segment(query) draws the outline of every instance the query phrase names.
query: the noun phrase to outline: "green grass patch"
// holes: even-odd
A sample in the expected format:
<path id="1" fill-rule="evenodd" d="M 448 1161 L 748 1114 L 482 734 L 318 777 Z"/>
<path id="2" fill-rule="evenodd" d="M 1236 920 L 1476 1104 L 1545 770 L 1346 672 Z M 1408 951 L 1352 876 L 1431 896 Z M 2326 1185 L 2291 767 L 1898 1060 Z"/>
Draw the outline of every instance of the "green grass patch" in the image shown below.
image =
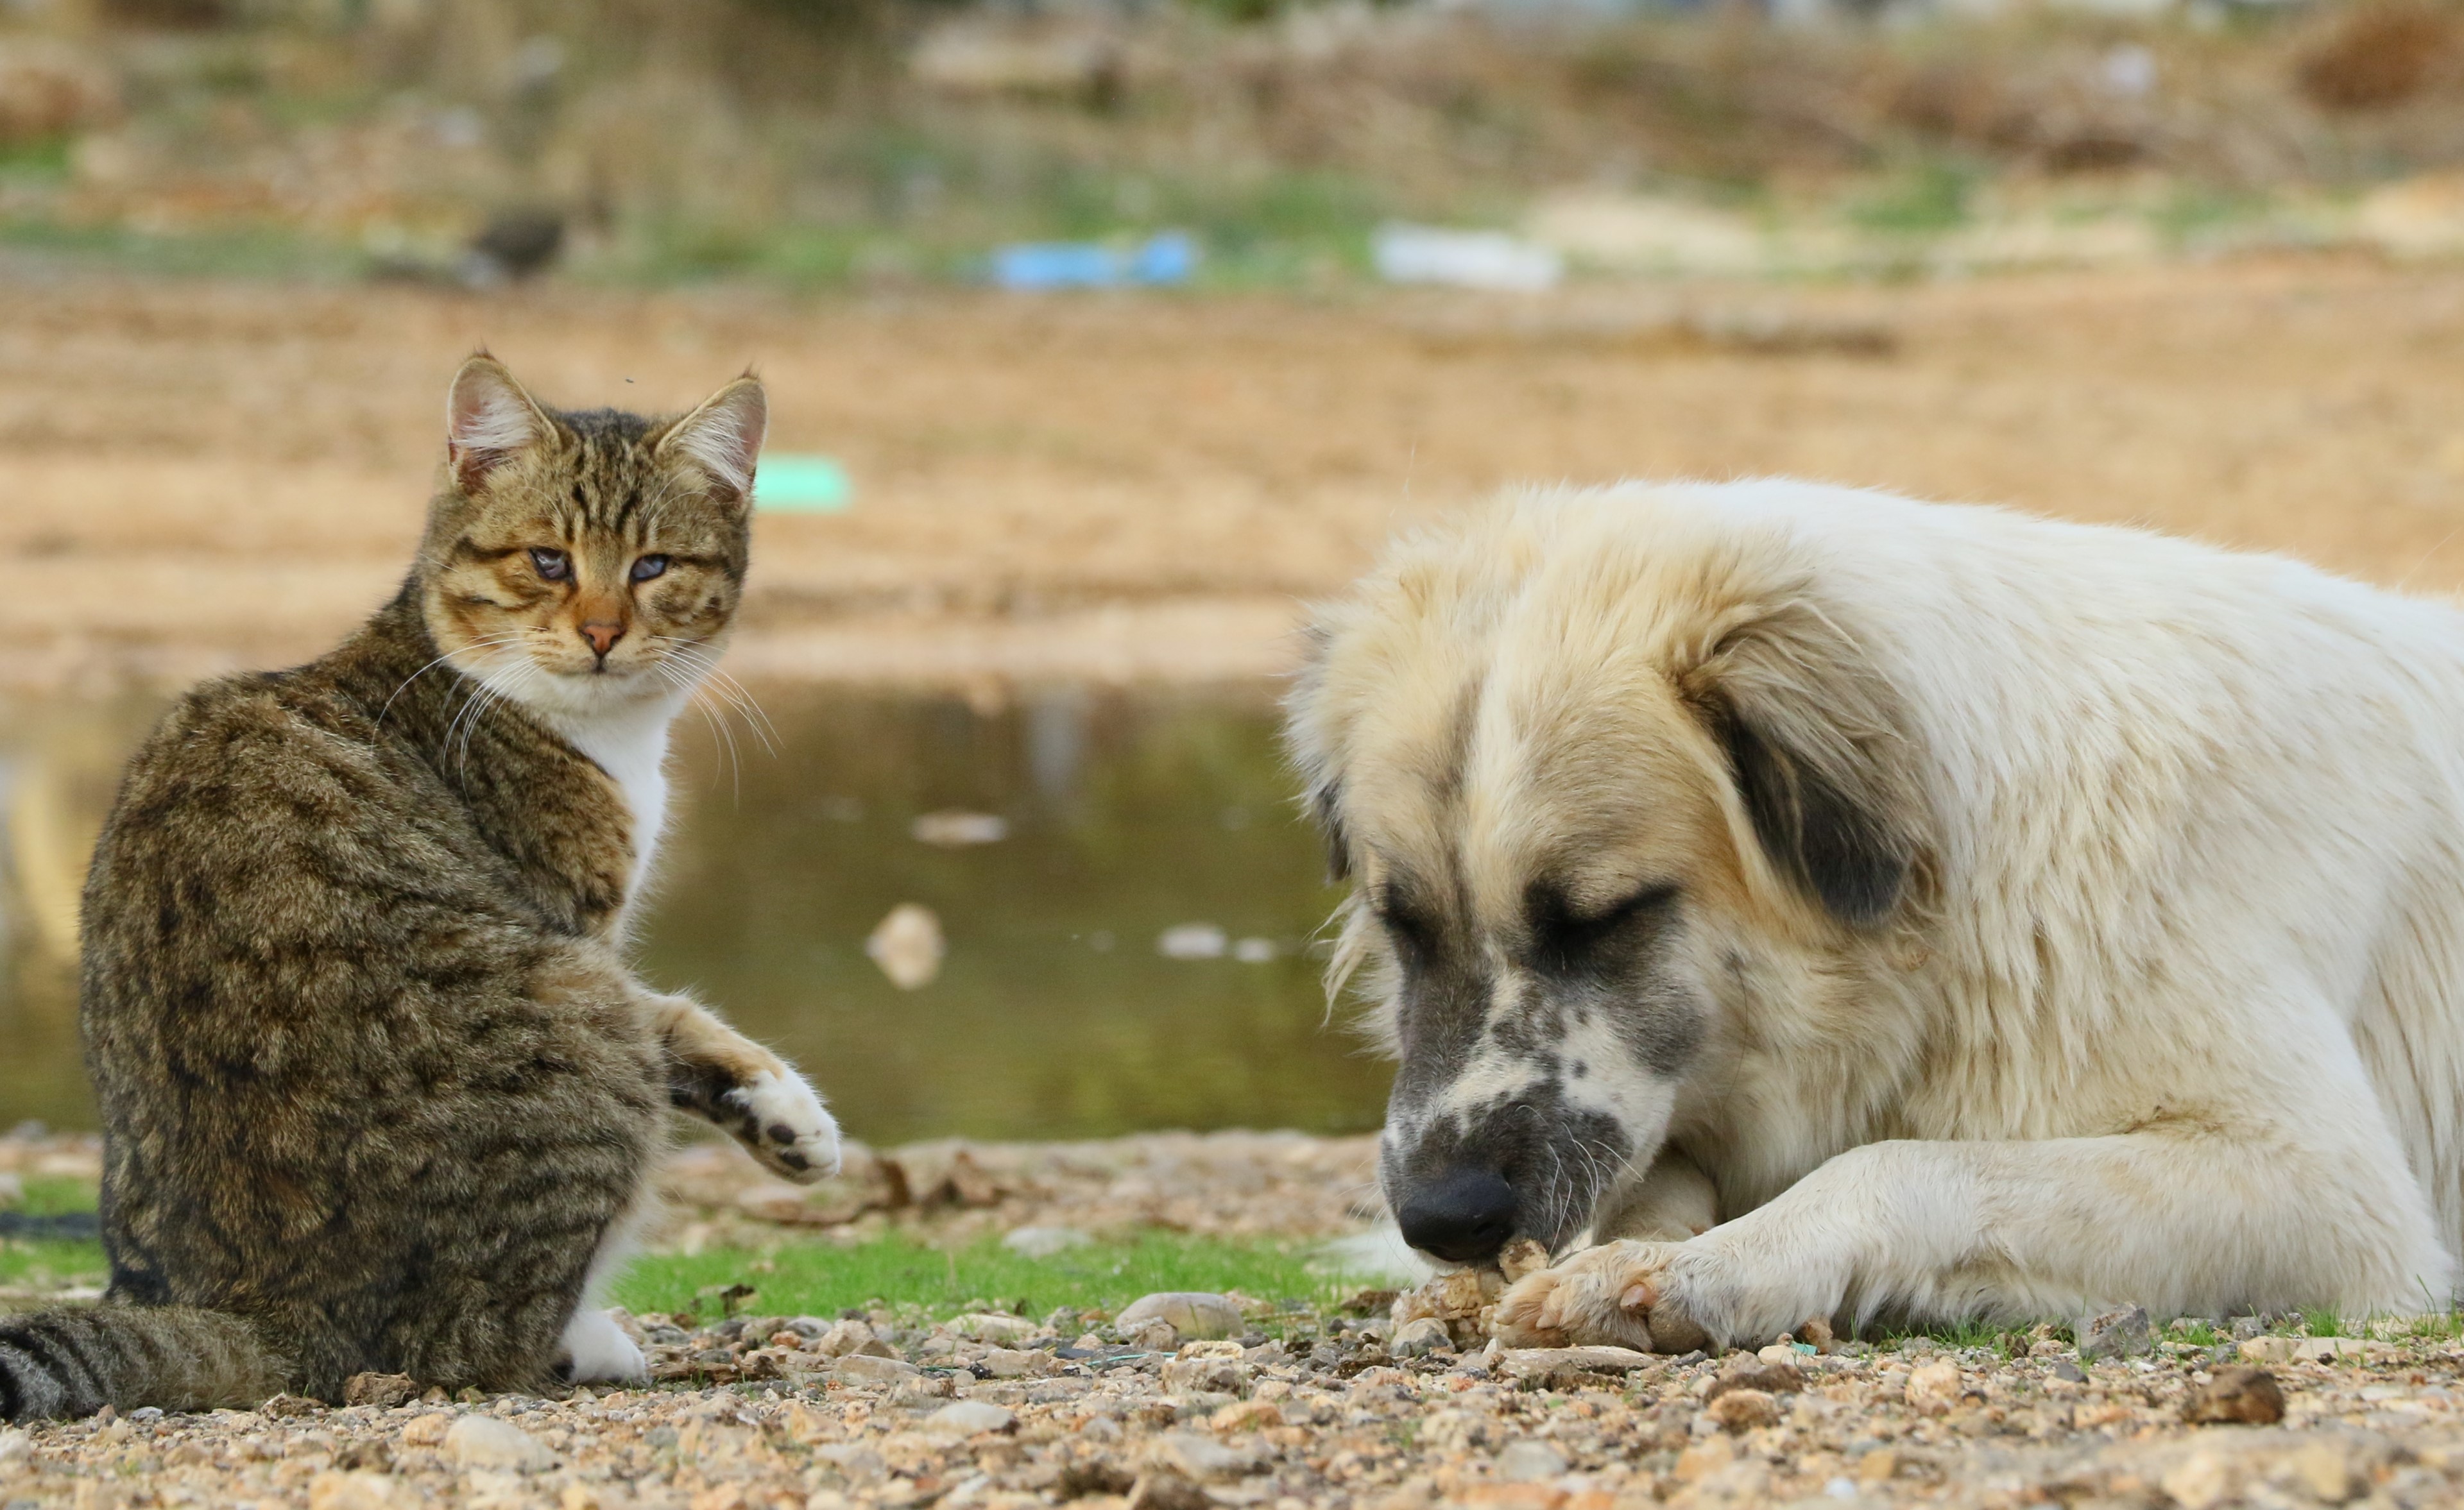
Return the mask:
<path id="1" fill-rule="evenodd" d="M 108 1265 L 99 1241 L 11 1238 L 0 1240 L 0 1285 L 46 1287 L 60 1284 L 100 1284 L 107 1276 Z M 93 1184 L 69 1177 L 33 1176 L 23 1180 L 24 1199 L 10 1209 L 35 1216 L 95 1211 L 99 1197 Z"/>
<path id="2" fill-rule="evenodd" d="M 935 1318 L 991 1306 L 1038 1319 L 1060 1307 L 1111 1313 L 1145 1294 L 1160 1291 L 1229 1291 L 1291 1306 L 1292 1314 L 1327 1308 L 1361 1286 L 1361 1278 L 1331 1272 L 1316 1261 L 1315 1244 L 1230 1240 L 1153 1232 L 1127 1241 L 1087 1245 L 1045 1258 L 1025 1258 L 988 1238 L 961 1249 L 937 1249 L 900 1234 L 852 1247 L 804 1243 L 758 1253 L 737 1250 L 638 1257 L 615 1291 L 619 1302 L 637 1312 L 696 1312 L 708 1321 L 721 1309 L 718 1295 L 730 1285 L 746 1285 L 759 1293 L 736 1302 L 736 1308 L 763 1314 L 830 1316 L 848 1308 L 914 1309 Z"/>

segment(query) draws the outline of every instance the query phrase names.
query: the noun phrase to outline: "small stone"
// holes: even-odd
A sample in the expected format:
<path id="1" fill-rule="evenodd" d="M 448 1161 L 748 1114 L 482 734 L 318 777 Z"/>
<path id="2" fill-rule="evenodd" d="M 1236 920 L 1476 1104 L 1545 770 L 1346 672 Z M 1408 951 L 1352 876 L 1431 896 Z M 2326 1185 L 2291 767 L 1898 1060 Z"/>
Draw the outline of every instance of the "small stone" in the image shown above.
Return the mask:
<path id="1" fill-rule="evenodd" d="M 1255 1454 L 1236 1450 L 1193 1432 L 1170 1432 L 1157 1436 L 1148 1446 L 1143 1457 L 1148 1466 L 1200 1482 L 1226 1481 L 1256 1472 L 1263 1464 Z"/>
<path id="2" fill-rule="evenodd" d="M 1038 1351 L 994 1347 L 987 1349 L 979 1364 L 986 1375 L 998 1379 L 1023 1378 L 1035 1371 L 1038 1364 L 1046 1361 L 1046 1355 Z"/>
<path id="3" fill-rule="evenodd" d="M 826 1358 L 842 1358 L 859 1354 L 884 1358 L 894 1357 L 894 1350 L 877 1335 L 869 1324 L 860 1320 L 847 1319 L 830 1325 L 811 1346 L 812 1350 Z"/>
<path id="4" fill-rule="evenodd" d="M 397 1481 L 388 1475 L 367 1472 L 338 1473 L 329 1471 L 317 1474 L 309 1485 L 308 1510 L 392 1510 L 407 1500 L 397 1495 Z"/>
<path id="5" fill-rule="evenodd" d="M 1544 1245 L 1531 1237 L 1521 1237 L 1507 1243 L 1498 1256 L 1497 1268 L 1505 1282 L 1511 1284 L 1529 1275 L 1550 1267 L 1550 1253 Z"/>
<path id="6" fill-rule="evenodd" d="M 405 1425 L 402 1432 L 402 1441 L 408 1446 L 431 1447 L 443 1444 L 453 1418 L 444 1413 L 428 1413 L 414 1418 Z"/>
<path id="7" fill-rule="evenodd" d="M 1397 1357 L 1418 1357 L 1453 1346 L 1451 1334 L 1445 1323 L 1432 1317 L 1423 1317 L 1407 1322 L 1397 1328 L 1389 1344 L 1390 1351 Z"/>
<path id="8" fill-rule="evenodd" d="M 2297 1339 L 2277 1336 L 2261 1336 L 2245 1340 L 2239 1343 L 2236 1348 L 2237 1355 L 2245 1361 L 2255 1364 L 2282 1364 L 2294 1361 Z"/>
<path id="9" fill-rule="evenodd" d="M 256 1408 L 258 1414 L 278 1418 L 309 1415 L 322 1412 L 327 1408 L 323 1402 L 313 1398 L 285 1392 L 273 1395 Z"/>
<path id="10" fill-rule="evenodd" d="M 1804 1375 L 1792 1360 L 1766 1359 L 1755 1354 L 1738 1353 L 1727 1363 L 1705 1395 L 1706 1402 L 1737 1389 L 1750 1389 L 1772 1394 L 1798 1392 L 1804 1388 Z"/>
<path id="11" fill-rule="evenodd" d="M 1024 1318 L 996 1312 L 980 1312 L 957 1315 L 947 1324 L 951 1331 L 961 1337 L 979 1341 L 1015 1342 L 1035 1336 L 1039 1330 L 1037 1324 Z"/>
<path id="12" fill-rule="evenodd" d="M 351 1376 L 345 1383 L 344 1404 L 351 1407 L 370 1406 L 388 1409 L 407 1403 L 417 1396 L 417 1385 L 408 1375 L 363 1372 Z"/>
<path id="13" fill-rule="evenodd" d="M 880 1386 L 897 1384 L 918 1377 L 922 1372 L 916 1366 L 898 1359 L 854 1352 L 839 1359 L 829 1371 L 831 1380 L 846 1384 Z"/>
<path id="14" fill-rule="evenodd" d="M 2279 1385 L 2272 1373 L 2261 1368 L 2237 1365 L 2216 1368 L 2209 1384 L 2193 1388 L 2182 1410 L 2184 1421 L 2193 1424 L 2236 1424 L 2274 1425 L 2284 1417 L 2284 1401 Z"/>
<path id="15" fill-rule="evenodd" d="M 488 1415 L 467 1414 L 454 1421 L 444 1436 L 444 1447 L 458 1465 L 466 1469 L 526 1472 L 538 1472 L 554 1466 L 557 1459 L 553 1451 L 519 1428 Z"/>
<path id="16" fill-rule="evenodd" d="M 1017 1429 L 1017 1416 L 1013 1412 L 998 1405 L 971 1400 L 962 1400 L 940 1408 L 927 1416 L 923 1424 L 926 1430 L 956 1435 L 971 1436 L 985 1433 L 1007 1433 Z"/>
<path id="17" fill-rule="evenodd" d="M 1218 1502 L 1196 1483 L 1175 1472 L 1164 1470 L 1142 1476 L 1133 1485 L 1125 1510 L 1214 1510 Z"/>
<path id="18" fill-rule="evenodd" d="M 1509 1483 L 1534 1483 L 1557 1477 L 1568 1470 L 1567 1458 L 1547 1442 L 1527 1438 L 1512 1442 L 1497 1455 L 1495 1465 L 1496 1476 L 1502 1481 Z"/>
<path id="19" fill-rule="evenodd" d="M 2330 1504 L 2340 1504 L 2355 1496 L 2360 1487 L 2349 1449 L 2343 1441 L 2326 1436 L 2309 1439 L 2286 1456 L 2285 1465 L 2293 1478 L 2317 1499 Z"/>
<path id="20" fill-rule="evenodd" d="M 2152 1322 L 2145 1308 L 2133 1303 L 2080 1318 L 2074 1323 L 2073 1330 L 2081 1359 L 2135 1357 L 2151 1351 L 2153 1345 Z"/>
<path id="21" fill-rule="evenodd" d="M 917 1370 L 913 1375 L 901 1379 L 890 1394 L 890 1403 L 893 1406 L 918 1408 L 931 1405 L 935 1402 L 954 1398 L 956 1394 L 956 1381 L 949 1373 L 930 1373 Z"/>
<path id="22" fill-rule="evenodd" d="M 1237 1395 L 1246 1390 L 1253 1371 L 1237 1357 L 1189 1355 L 1191 1349 L 1227 1345 L 1221 1344 L 1193 1343 L 1182 1350 L 1183 1355 L 1164 1364 L 1160 1377 L 1164 1390 L 1177 1393 L 1195 1392 Z"/>
<path id="23" fill-rule="evenodd" d="M 1818 1352 L 1828 1352 L 1836 1344 L 1836 1336 L 1828 1319 L 1817 1317 L 1809 1320 L 1798 1327 L 1796 1335 L 1798 1340 L 1816 1348 Z"/>
<path id="24" fill-rule="evenodd" d="M 1286 1417 L 1281 1408 L 1271 1400 L 1253 1399 L 1223 1408 L 1208 1419 L 1208 1427 L 1221 1433 L 1229 1433 L 1260 1430 L 1286 1425 Z"/>
<path id="25" fill-rule="evenodd" d="M 2267 1322 L 2262 1316 L 2252 1315 L 2230 1318 L 2230 1336 L 2236 1342 L 2257 1338 L 2265 1332 Z"/>
<path id="26" fill-rule="evenodd" d="M 1774 1395 L 1758 1390 L 1737 1389 L 1723 1394 L 1707 1407 L 1706 1413 L 1722 1428 L 1731 1433 L 1740 1433 L 1755 1428 L 1776 1424 L 1780 1418 L 1780 1410 Z"/>
<path id="27" fill-rule="evenodd" d="M 2051 1377 L 2074 1384 L 2083 1384 L 2086 1380 L 2086 1374 L 2068 1358 L 2057 1357 L 2050 1362 L 2046 1371 Z"/>
<path id="28" fill-rule="evenodd" d="M 2214 1449 L 2202 1449 L 2178 1463 L 2162 1476 L 2160 1485 L 2185 1510 L 2206 1510 L 2233 1497 L 2237 1492 L 2239 1477 L 2235 1464 Z"/>
<path id="29" fill-rule="evenodd" d="M 1958 1365 L 1950 1360 L 1940 1360 L 1919 1367 L 1911 1372 L 1903 1389 L 1903 1397 L 1908 1407 L 1925 1414 L 1943 1414 L 1957 1404 L 1964 1394 L 1964 1383 Z"/>
<path id="30" fill-rule="evenodd" d="M 1492 1365 L 1529 1387 L 1547 1389 L 1573 1388 L 1603 1375 L 1623 1375 L 1653 1364 L 1654 1355 L 1617 1346 L 1499 1349 Z"/>
<path id="31" fill-rule="evenodd" d="M 1222 1339 L 1237 1336 L 1243 1326 L 1240 1308 L 1223 1295 L 1201 1292 L 1157 1292 L 1141 1298 L 1123 1310 L 1115 1320 L 1115 1330 L 1125 1337 L 1133 1336 L 1153 1323 L 1160 1322 L 1172 1327 L 1183 1339 Z"/>

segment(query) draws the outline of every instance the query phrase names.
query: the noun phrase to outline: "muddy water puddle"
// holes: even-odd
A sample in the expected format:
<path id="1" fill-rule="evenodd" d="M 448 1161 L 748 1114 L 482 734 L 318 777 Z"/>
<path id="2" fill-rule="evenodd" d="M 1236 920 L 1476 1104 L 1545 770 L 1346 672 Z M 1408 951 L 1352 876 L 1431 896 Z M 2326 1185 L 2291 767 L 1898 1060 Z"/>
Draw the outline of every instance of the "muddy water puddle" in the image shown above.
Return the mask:
<path id="1" fill-rule="evenodd" d="M 1131 691 L 1064 687 L 1001 697 L 763 689 L 768 743 L 748 718 L 732 719 L 733 745 L 690 712 L 677 736 L 672 817 L 636 956 L 653 985 L 692 991 L 810 1071 L 852 1134 L 877 1143 L 932 1136 L 1068 1137 L 1168 1127 L 1286 1127 L 1339 1131 L 1375 1126 L 1386 1075 L 1347 1030 L 1327 1024 L 1315 936 L 1332 902 L 1316 839 L 1295 816 L 1265 691 Z M 0 820 L 5 820 L 7 886 L 0 894 L 0 1126 L 33 1117 L 66 1127 L 94 1123 L 75 1030 L 76 892 L 121 760 L 160 709 L 158 702 L 0 707 Z M 902 904 L 910 909 L 869 954 L 868 940 Z M 932 977 L 902 990 L 884 966 Z"/>

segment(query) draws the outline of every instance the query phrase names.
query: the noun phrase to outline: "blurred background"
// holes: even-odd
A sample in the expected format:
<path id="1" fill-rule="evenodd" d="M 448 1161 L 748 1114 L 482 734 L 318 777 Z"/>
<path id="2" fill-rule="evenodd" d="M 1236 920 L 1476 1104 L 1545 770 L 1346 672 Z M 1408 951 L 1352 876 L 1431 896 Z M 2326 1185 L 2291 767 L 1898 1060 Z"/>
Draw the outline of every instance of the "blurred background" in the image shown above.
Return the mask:
<path id="1" fill-rule="evenodd" d="M 1786 472 L 2182 531 L 2429 592 L 2464 571 L 2464 7 L 2430 1 L 1396 0 L 0 0 L 0 1120 L 91 1126 L 74 1031 L 76 890 L 121 759 L 173 690 L 199 676 L 314 656 L 379 602 L 404 569 L 438 455 L 442 392 L 459 359 L 484 341 L 553 403 L 679 408 L 754 361 L 775 403 L 734 692 L 686 719 L 664 885 L 641 950 L 657 983 L 693 989 L 808 1066 L 860 1138 L 1083 1136 L 1158 1127 L 1374 1127 L 1385 1075 L 1326 1014 L 1315 933 L 1332 901 L 1274 743 L 1274 704 L 1302 602 L 1340 589 L 1390 534 L 1516 482 Z"/>

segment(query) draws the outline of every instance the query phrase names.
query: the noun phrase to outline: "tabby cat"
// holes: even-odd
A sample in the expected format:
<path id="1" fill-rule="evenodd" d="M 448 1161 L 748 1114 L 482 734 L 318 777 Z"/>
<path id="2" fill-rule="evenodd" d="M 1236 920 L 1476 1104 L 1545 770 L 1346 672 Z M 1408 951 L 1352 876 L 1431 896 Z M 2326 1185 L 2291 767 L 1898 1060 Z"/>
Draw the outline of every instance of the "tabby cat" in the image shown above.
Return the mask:
<path id="1" fill-rule="evenodd" d="M 102 1304 L 0 1322 L 0 1413 L 11 1418 L 250 1404 L 284 1389 L 339 1402 L 356 1373 L 399 1373 L 450 1390 L 639 1376 L 644 1359 L 595 1300 L 649 1203 L 647 1175 L 671 1105 L 716 1122 L 786 1179 L 816 1180 L 837 1167 L 837 1127 L 798 1073 L 687 998 L 650 991 L 625 964 L 626 927 L 662 824 L 667 729 L 717 654 L 742 592 L 753 472 L 767 417 L 762 387 L 748 375 L 677 420 L 546 409 L 483 353 L 451 385 L 446 460 L 417 558 L 400 593 L 337 650 L 300 668 L 210 682 L 185 696 L 135 755 L 99 844 L 83 901 L 82 1025 L 106 1132 L 102 1223 L 112 1278 Z"/>

